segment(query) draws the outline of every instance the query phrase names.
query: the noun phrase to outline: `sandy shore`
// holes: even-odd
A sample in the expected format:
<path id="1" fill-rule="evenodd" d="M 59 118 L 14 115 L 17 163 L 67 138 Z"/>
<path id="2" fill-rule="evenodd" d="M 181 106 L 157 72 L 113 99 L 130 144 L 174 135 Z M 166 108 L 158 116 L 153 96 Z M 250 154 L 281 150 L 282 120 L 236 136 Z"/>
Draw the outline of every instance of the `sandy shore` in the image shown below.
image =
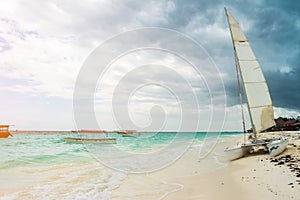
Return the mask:
<path id="1" fill-rule="evenodd" d="M 150 174 L 136 175 L 129 175 L 117 189 L 112 192 L 112 199 L 165 199 L 169 200 L 195 199 L 199 200 L 232 199 L 241 199 L 245 200 L 260 199 L 268 200 L 281 199 L 300 199 L 300 159 L 299 155 L 300 149 L 300 145 L 299 132 L 286 132 L 283 134 L 288 137 L 290 141 L 286 151 L 276 158 L 272 158 L 268 154 L 254 155 L 231 162 L 225 162 L 222 167 L 222 162 L 216 162 L 216 154 L 220 157 L 224 147 L 230 143 L 235 143 L 237 138 L 229 138 L 230 141 L 222 142 L 218 144 L 211 155 L 204 159 L 198 159 L 198 148 L 193 148 L 189 149 L 184 156 L 172 165 L 168 167 Z M 276 133 L 261 136 L 265 137 L 276 137 Z"/>
<path id="2" fill-rule="evenodd" d="M 289 138 L 289 144 L 285 152 L 274 159 L 267 154 L 254 155 L 230 162 L 225 161 L 224 152 L 225 147 L 233 145 L 237 143 L 241 136 L 234 136 L 222 137 L 213 150 L 208 156 L 203 159 L 199 158 L 199 144 L 192 145 L 183 156 L 171 165 L 155 172 L 146 174 L 132 174 L 124 177 L 123 181 L 115 183 L 113 179 L 105 199 L 122 200 L 129 200 L 140 199 L 147 200 L 158 199 L 175 200 L 190 199 L 205 200 L 234 199 L 249 200 L 256 199 L 271 200 L 275 199 L 282 200 L 293 199 L 300 200 L 300 132 L 285 132 L 285 133 L 262 134 L 261 137 L 276 137 L 280 134 L 282 134 Z M 23 199 L 31 194 L 33 188 L 36 193 L 43 185 L 46 191 L 52 188 L 51 195 L 68 195 L 72 190 L 72 186 L 77 186 L 82 183 L 89 183 L 92 188 L 98 183 L 98 187 L 103 186 L 104 189 L 109 186 L 102 184 L 100 178 L 94 175 L 101 172 L 92 165 L 99 166 L 95 160 L 88 160 L 88 162 L 65 165 L 44 166 L 45 170 L 41 169 L 37 167 L 33 169 L 24 167 L 17 175 L 14 168 L 0 171 L 1 182 L 0 199 L 6 199 L 6 195 L 17 193 L 17 197 L 11 199 Z M 30 196 L 30 199 L 40 199 L 42 196 Z M 106 171 L 104 166 L 100 165 L 102 172 Z M 67 185 L 69 187 L 61 187 L 61 184 Z M 14 179 L 7 176 L 14 175 Z M 37 132 L 39 135 L 44 133 Z M 59 177 L 56 172 L 60 173 Z M 96 196 L 99 194 L 95 191 Z M 56 167 L 60 167 L 58 171 Z"/>

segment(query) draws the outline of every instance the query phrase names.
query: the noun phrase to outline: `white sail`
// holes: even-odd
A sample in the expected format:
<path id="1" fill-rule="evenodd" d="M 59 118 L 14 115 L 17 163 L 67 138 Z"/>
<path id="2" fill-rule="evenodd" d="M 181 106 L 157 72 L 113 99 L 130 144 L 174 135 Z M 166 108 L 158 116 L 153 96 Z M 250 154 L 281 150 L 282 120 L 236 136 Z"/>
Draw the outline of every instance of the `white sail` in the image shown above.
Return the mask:
<path id="1" fill-rule="evenodd" d="M 275 125 L 274 118 L 274 113 L 271 99 L 268 87 L 264 76 L 260 66 L 256 58 L 246 37 L 240 27 L 238 23 L 231 14 L 231 13 L 226 10 L 226 13 L 230 29 L 235 51 L 235 54 L 238 64 L 242 79 L 243 85 L 245 90 L 251 121 L 253 127 L 254 133 L 258 133 L 263 131 Z"/>

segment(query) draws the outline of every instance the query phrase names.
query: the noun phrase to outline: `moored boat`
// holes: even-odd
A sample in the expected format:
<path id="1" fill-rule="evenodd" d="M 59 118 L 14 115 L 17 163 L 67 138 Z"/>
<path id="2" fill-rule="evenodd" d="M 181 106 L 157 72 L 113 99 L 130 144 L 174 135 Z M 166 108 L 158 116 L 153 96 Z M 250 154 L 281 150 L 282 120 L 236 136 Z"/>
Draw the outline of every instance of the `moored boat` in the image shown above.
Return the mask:
<path id="1" fill-rule="evenodd" d="M 7 137 L 12 136 L 9 131 L 9 126 L 11 125 L 0 125 L 0 138 L 9 138 Z"/>
<path id="2" fill-rule="evenodd" d="M 141 135 L 139 131 L 138 133 L 136 130 L 127 130 L 123 131 L 116 131 L 117 134 L 122 135 L 122 137 L 136 137 Z"/>
<path id="3" fill-rule="evenodd" d="M 64 138 L 64 141 L 69 142 L 75 143 L 79 143 L 96 144 L 115 144 L 116 142 L 116 138 L 77 138 L 67 137 L 69 138 Z"/>
<path id="4" fill-rule="evenodd" d="M 106 131 L 104 130 L 95 130 L 84 129 L 77 131 L 80 133 L 106 133 Z"/>

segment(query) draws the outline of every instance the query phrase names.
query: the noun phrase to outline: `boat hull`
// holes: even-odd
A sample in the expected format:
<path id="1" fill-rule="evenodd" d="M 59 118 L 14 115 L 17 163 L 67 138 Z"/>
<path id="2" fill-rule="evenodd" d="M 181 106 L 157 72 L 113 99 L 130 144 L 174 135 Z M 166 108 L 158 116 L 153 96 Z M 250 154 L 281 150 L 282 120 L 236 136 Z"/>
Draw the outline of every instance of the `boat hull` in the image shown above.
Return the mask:
<path id="1" fill-rule="evenodd" d="M 134 135 L 128 134 L 122 134 L 122 137 L 136 137 Z"/>
<path id="2" fill-rule="evenodd" d="M 7 138 L 12 135 L 8 132 L 0 132 L 0 138 Z"/>
<path id="3" fill-rule="evenodd" d="M 280 137 L 280 138 L 274 140 L 268 143 L 267 145 L 269 153 L 272 156 L 276 156 L 280 154 L 285 150 L 287 145 L 288 145 L 288 139 L 284 137 Z"/>
<path id="4" fill-rule="evenodd" d="M 69 142 L 75 143 L 79 143 L 96 144 L 115 144 L 116 142 L 116 138 L 100 138 L 96 139 L 80 138 L 64 138 L 64 141 Z"/>
<path id="5" fill-rule="evenodd" d="M 285 150 L 287 145 L 288 145 L 288 139 L 284 137 L 282 137 L 269 141 L 261 140 L 263 141 L 258 141 L 255 143 L 247 143 L 243 145 L 239 146 L 231 147 L 230 148 L 228 147 L 225 149 L 226 157 L 231 161 L 242 157 L 249 153 L 250 153 L 251 148 L 254 148 L 262 146 L 263 147 L 267 147 L 268 149 L 269 154 L 272 156 L 276 156 L 280 154 Z"/>
<path id="6" fill-rule="evenodd" d="M 227 147 L 224 152 L 225 152 L 226 156 L 226 158 L 230 161 L 238 159 L 246 155 L 250 152 L 251 146 L 236 146 L 234 147 Z"/>
<path id="7" fill-rule="evenodd" d="M 9 130 L 9 126 L 11 125 L 0 125 L 0 138 L 7 138 L 12 135 L 10 133 Z"/>

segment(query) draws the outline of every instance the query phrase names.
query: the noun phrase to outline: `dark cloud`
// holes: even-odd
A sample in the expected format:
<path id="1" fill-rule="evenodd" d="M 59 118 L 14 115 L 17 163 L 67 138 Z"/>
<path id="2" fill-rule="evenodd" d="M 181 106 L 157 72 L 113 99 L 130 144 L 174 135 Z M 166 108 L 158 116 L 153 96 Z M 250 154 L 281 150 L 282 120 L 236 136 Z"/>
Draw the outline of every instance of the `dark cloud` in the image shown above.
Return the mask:
<path id="1" fill-rule="evenodd" d="M 241 24 L 241 26 L 249 20 L 251 23 L 251 28 L 245 32 L 260 63 L 266 78 L 272 98 L 274 106 L 291 109 L 300 110 L 300 88 L 297 80 L 300 75 L 300 27 L 300 4 L 296 1 L 278 1 L 263 1 L 260 3 L 252 3 L 249 1 L 243 1 L 243 4 L 239 3 L 231 3 L 225 6 L 229 7 L 233 14 Z M 223 43 L 222 50 L 224 51 L 216 56 L 224 58 L 232 57 L 232 62 L 224 62 L 223 65 L 229 65 L 227 68 L 219 67 L 223 70 L 227 72 L 228 76 L 224 81 L 229 105 L 233 105 L 239 103 L 236 79 L 232 54 L 231 55 L 232 48 Z M 290 72 L 285 72 L 280 69 L 285 68 L 290 68 Z M 213 54 L 217 52 L 213 50 L 216 46 L 212 46 L 210 53 Z"/>
<path id="2" fill-rule="evenodd" d="M 174 29 L 191 36 L 205 48 L 216 63 L 221 73 L 225 74 L 224 79 L 228 105 L 234 105 L 239 103 L 237 88 L 232 44 L 223 7 L 227 7 L 237 19 L 243 27 L 247 27 L 245 32 L 261 65 L 266 77 L 273 100 L 275 106 L 300 110 L 299 102 L 300 89 L 297 85 L 297 77 L 300 77 L 299 63 L 300 55 L 300 3 L 295 0 L 286 1 L 282 0 L 249 0 L 241 1 L 219 0 L 210 1 L 204 0 L 197 0 L 151 1 L 147 2 L 126 0 L 123 4 L 115 1 L 104 4 L 74 4 L 56 2 L 56 6 L 50 5 L 51 9 L 47 12 L 42 12 L 49 4 L 22 3 L 15 13 L 23 13 L 22 18 L 26 15 L 25 20 L 30 22 L 39 19 L 51 22 L 48 26 L 41 26 L 41 33 L 46 32 L 50 34 L 76 33 L 81 47 L 86 43 L 90 44 L 118 33 L 125 30 L 142 27 L 156 26 Z M 4 40 L 0 38 L 1 52 L 9 47 Z M 292 70 L 288 73 L 279 72 L 282 67 L 288 67 Z M 170 46 L 177 45 L 175 39 L 171 38 L 175 43 L 170 42 Z M 198 56 L 197 52 L 188 52 L 188 54 Z M 29 30 L 28 34 L 32 34 L 33 30 Z M 139 38 L 133 38 L 135 42 Z M 189 51 L 188 47 L 182 47 Z"/>
<path id="3" fill-rule="evenodd" d="M 273 104 L 278 107 L 288 108 L 293 109 L 300 110 L 300 104 L 299 106 L 300 98 L 300 89 L 299 85 L 300 69 L 300 64 L 299 60 L 300 56 L 300 52 L 298 50 L 298 56 L 293 59 L 295 60 L 290 61 L 290 65 L 294 68 L 289 72 L 285 72 L 283 73 L 277 70 L 278 71 L 270 71 L 266 73 L 266 78 L 268 81 L 273 101 Z"/>
<path id="4" fill-rule="evenodd" d="M 242 27 L 246 27 L 245 32 L 264 72 L 272 97 L 274 106 L 291 109 L 300 110 L 299 101 L 300 103 L 300 89 L 297 83 L 297 77 L 300 77 L 299 62 L 300 56 L 300 3 L 295 0 L 286 1 L 278 0 L 252 1 L 254 0 L 238 1 L 229 1 L 223 0 L 207 1 L 190 0 L 186 1 L 174 0 L 175 9 L 169 12 L 167 16 L 167 22 L 160 25 L 183 32 L 191 36 L 205 48 L 216 63 L 222 73 L 226 74 L 224 80 L 227 96 L 227 101 L 228 105 L 234 105 L 239 103 L 236 78 L 232 44 L 225 15 L 223 8 L 227 7 L 237 19 Z M 281 69 L 285 67 L 292 69 L 289 73 L 282 73 Z M 220 31 L 227 30 L 227 35 L 220 36 Z M 204 31 L 208 26 L 212 26 L 210 31 Z M 168 6 L 168 1 L 164 2 L 166 9 Z"/>
<path id="5" fill-rule="evenodd" d="M 202 23 L 208 24 L 212 24 L 216 20 L 216 16 L 220 9 L 221 8 L 222 10 L 223 5 L 223 3 L 222 5 L 223 0 L 208 1 L 186 0 L 188 1 L 176 0 L 174 1 L 176 8 L 174 11 L 169 14 L 168 23 L 169 21 L 168 26 L 171 28 L 180 29 L 187 26 L 194 18 L 198 16 L 202 16 L 201 19 L 202 19 Z"/>

